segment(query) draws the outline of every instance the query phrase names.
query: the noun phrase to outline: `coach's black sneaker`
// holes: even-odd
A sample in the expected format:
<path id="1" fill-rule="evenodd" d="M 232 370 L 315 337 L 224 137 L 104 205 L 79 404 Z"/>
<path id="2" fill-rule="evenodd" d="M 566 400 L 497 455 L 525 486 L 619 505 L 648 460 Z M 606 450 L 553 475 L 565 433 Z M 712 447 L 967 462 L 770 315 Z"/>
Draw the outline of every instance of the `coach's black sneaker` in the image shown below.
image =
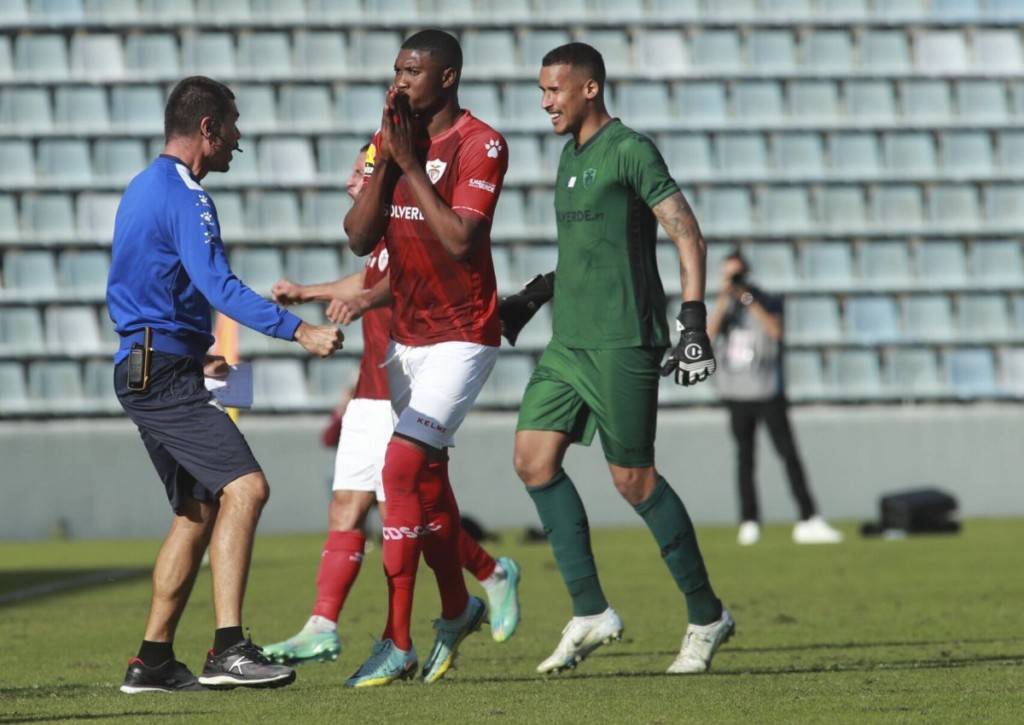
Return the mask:
<path id="1" fill-rule="evenodd" d="M 120 689 L 123 693 L 132 694 L 144 692 L 167 692 L 202 691 L 206 690 L 192 673 L 183 663 L 170 659 L 156 667 L 147 667 L 140 658 L 135 658 L 130 661 L 124 681 Z"/>
<path id="2" fill-rule="evenodd" d="M 296 677 L 295 670 L 287 666 L 272 663 L 263 653 L 260 647 L 254 645 L 248 637 L 217 655 L 211 649 L 208 653 L 202 675 L 198 678 L 199 684 L 216 689 L 230 689 L 236 687 L 269 688 L 281 687 L 292 683 Z"/>

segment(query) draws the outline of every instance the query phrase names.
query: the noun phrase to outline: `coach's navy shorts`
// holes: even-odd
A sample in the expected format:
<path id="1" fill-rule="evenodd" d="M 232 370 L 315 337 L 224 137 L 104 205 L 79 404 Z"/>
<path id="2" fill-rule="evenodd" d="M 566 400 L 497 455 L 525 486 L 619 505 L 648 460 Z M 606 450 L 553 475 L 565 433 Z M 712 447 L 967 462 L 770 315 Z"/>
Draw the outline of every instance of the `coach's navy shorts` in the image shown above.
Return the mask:
<path id="1" fill-rule="evenodd" d="M 143 392 L 128 390 L 127 385 L 128 359 L 123 361 L 114 368 L 114 388 L 121 405 L 137 427 L 158 474 L 164 483 L 168 499 L 175 512 L 181 512 L 184 496 L 215 504 L 223 487 L 241 476 L 261 470 L 242 433 L 205 387 L 202 365 L 196 358 L 152 351 L 149 389 Z"/>

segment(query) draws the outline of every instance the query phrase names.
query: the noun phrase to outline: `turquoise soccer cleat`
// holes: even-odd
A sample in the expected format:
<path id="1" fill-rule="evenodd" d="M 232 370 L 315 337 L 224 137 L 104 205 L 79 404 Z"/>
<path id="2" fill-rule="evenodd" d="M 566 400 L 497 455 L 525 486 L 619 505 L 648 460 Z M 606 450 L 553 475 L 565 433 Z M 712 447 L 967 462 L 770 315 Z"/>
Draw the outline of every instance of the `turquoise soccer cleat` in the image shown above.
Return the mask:
<path id="1" fill-rule="evenodd" d="M 346 687 L 352 688 L 385 686 L 396 680 L 407 680 L 414 676 L 418 665 L 417 654 L 414 646 L 407 652 L 397 648 L 392 639 L 384 639 L 375 643 L 369 657 L 345 683 Z"/>
<path id="2" fill-rule="evenodd" d="M 314 632 L 304 629 L 294 636 L 284 641 L 264 646 L 263 650 L 264 656 L 274 662 L 291 665 L 321 662 L 327 662 L 337 660 L 341 650 L 339 639 L 336 631 L 324 632 Z"/>
<path id="3" fill-rule="evenodd" d="M 422 672 L 421 679 L 424 683 L 429 684 L 437 681 L 449 670 L 455 659 L 459 645 L 472 632 L 478 631 L 486 613 L 486 606 L 480 598 L 471 595 L 464 612 L 454 620 L 437 619 L 433 621 L 436 634 L 434 643 Z"/>
<path id="4" fill-rule="evenodd" d="M 505 573 L 505 577 L 495 585 L 487 588 L 488 608 L 492 638 L 498 642 L 504 642 L 515 634 L 520 618 L 520 611 L 518 589 L 520 578 L 520 568 L 516 561 L 507 557 L 499 557 L 498 561 Z"/>

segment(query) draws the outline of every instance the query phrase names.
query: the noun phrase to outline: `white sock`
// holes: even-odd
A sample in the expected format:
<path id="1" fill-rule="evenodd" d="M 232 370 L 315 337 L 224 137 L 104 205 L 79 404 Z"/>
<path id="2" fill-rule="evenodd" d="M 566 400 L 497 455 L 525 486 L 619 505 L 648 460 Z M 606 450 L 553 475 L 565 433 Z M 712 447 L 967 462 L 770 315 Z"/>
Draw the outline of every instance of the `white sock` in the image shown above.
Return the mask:
<path id="1" fill-rule="evenodd" d="M 305 626 L 303 631 L 321 633 L 331 632 L 337 630 L 337 623 L 324 617 L 317 615 L 312 615 Z"/>

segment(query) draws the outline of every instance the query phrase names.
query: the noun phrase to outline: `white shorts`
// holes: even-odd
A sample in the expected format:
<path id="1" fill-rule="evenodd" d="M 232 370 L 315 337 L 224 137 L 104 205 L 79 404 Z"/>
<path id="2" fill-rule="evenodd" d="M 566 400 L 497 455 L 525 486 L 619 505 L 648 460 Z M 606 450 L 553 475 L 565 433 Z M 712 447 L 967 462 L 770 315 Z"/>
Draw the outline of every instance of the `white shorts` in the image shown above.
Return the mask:
<path id="1" fill-rule="evenodd" d="M 455 341 L 413 347 L 391 341 L 386 359 L 392 402 L 398 421 L 394 431 L 434 448 L 454 446 L 454 434 L 465 418 L 494 367 L 498 354 L 498 347 Z"/>
<path id="2" fill-rule="evenodd" d="M 385 501 L 382 480 L 382 471 L 386 450 L 394 429 L 395 417 L 389 400 L 357 398 L 349 401 L 342 419 L 341 435 L 336 457 L 333 490 L 342 490 L 376 492 L 377 501 Z"/>

